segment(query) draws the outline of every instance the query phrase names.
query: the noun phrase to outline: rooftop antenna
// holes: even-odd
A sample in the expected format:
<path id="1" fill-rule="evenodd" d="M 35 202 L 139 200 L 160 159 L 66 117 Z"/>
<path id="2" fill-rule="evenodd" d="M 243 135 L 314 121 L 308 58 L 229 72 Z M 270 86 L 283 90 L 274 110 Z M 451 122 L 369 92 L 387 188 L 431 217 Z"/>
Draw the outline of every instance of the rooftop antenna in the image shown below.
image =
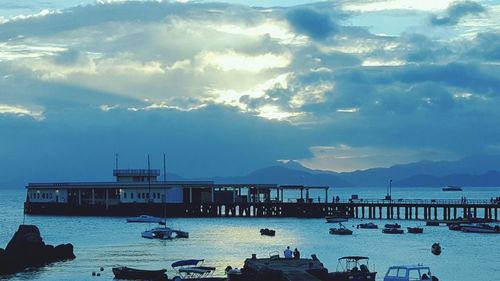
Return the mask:
<path id="1" fill-rule="evenodd" d="M 163 172 L 164 188 L 164 192 L 162 198 L 164 209 L 164 218 L 166 221 L 166 156 L 164 152 L 163 154 Z"/>
<path id="2" fill-rule="evenodd" d="M 115 169 L 118 170 L 118 153 L 115 153 Z"/>

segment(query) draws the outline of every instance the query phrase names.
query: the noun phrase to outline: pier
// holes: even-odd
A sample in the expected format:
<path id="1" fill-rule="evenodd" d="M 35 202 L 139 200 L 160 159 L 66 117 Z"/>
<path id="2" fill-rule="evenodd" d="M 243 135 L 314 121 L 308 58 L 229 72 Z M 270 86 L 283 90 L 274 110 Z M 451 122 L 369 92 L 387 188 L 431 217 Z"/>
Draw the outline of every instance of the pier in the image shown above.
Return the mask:
<path id="1" fill-rule="evenodd" d="M 339 215 L 360 219 L 387 219 L 410 220 L 456 220 L 460 218 L 470 218 L 492 220 L 498 220 L 498 210 L 500 206 L 500 202 L 488 200 L 440 200 L 426 199 L 366 200 L 361 199 L 357 200 L 340 200 L 332 203 L 292 202 L 243 202 L 221 203 L 124 203 L 113 205 L 82 205 L 74 204 L 25 202 L 25 210 L 27 214 L 50 215 L 86 215 L 109 216 L 131 216 L 145 214 L 170 217 L 284 217 L 319 218 L 330 215 Z"/>

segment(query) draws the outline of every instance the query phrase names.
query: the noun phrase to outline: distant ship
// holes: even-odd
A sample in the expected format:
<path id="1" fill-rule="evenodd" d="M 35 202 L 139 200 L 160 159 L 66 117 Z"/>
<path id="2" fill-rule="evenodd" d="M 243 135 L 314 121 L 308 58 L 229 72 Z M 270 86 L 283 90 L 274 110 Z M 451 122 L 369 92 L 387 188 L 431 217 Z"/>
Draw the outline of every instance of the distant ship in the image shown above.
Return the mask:
<path id="1" fill-rule="evenodd" d="M 442 191 L 462 191 L 462 188 L 459 186 L 447 186 L 443 188 L 442 187 Z"/>

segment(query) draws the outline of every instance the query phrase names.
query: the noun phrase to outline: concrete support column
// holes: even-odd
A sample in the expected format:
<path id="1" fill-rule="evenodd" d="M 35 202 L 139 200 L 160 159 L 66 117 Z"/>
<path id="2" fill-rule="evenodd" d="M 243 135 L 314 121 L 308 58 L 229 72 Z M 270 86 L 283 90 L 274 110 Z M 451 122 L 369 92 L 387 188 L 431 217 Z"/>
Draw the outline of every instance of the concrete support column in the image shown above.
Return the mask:
<path id="1" fill-rule="evenodd" d="M 476 218 L 477 218 L 477 207 L 474 207 L 473 212 L 473 217 Z"/>
<path id="2" fill-rule="evenodd" d="M 419 220 L 417 219 L 419 219 L 418 210 L 418 206 L 416 206 L 415 209 L 415 219 Z"/>
<path id="3" fill-rule="evenodd" d="M 95 191 L 93 187 L 91 190 L 91 204 L 94 205 L 95 205 Z"/>
<path id="4" fill-rule="evenodd" d="M 365 208 L 363 205 L 361 210 L 362 214 L 362 217 L 364 220 L 365 216 Z"/>
<path id="5" fill-rule="evenodd" d="M 189 191 L 189 202 L 192 203 L 193 203 L 192 198 L 192 189 L 190 186 Z"/>
<path id="6" fill-rule="evenodd" d="M 211 188 L 211 203 L 215 203 L 215 188 L 213 185 Z"/>
<path id="7" fill-rule="evenodd" d="M 454 207 L 454 212 L 453 210 L 454 216 L 455 221 L 457 218 L 457 209 L 458 208 Z"/>
<path id="8" fill-rule="evenodd" d="M 108 209 L 109 204 L 108 200 L 109 196 L 108 191 L 109 193 L 109 189 L 106 188 L 105 191 L 105 208 Z"/>
<path id="9" fill-rule="evenodd" d="M 400 208 L 398 205 L 397 210 L 397 219 L 400 219 Z"/>
<path id="10" fill-rule="evenodd" d="M 434 220 L 437 220 L 438 218 L 438 214 L 437 216 L 438 211 L 437 213 L 438 207 L 434 207 Z"/>
<path id="11" fill-rule="evenodd" d="M 81 205 L 82 204 L 81 199 L 81 191 L 82 190 L 78 189 L 78 205 Z"/>

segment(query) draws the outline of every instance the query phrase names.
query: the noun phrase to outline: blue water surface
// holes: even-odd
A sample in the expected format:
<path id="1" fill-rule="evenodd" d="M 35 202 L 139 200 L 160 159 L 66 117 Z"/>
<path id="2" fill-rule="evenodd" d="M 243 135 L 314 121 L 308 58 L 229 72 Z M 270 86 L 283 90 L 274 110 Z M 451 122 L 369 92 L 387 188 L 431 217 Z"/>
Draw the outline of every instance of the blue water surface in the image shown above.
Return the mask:
<path id="1" fill-rule="evenodd" d="M 55 245 L 69 242 L 73 244 L 77 258 L 72 261 L 55 263 L 40 269 L 1 278 L 7 280 L 113 280 L 111 267 L 121 265 L 153 269 L 166 268 L 170 277 L 175 275 L 169 265 L 179 259 L 204 258 L 206 264 L 218 267 L 216 275 L 222 276 L 225 266 L 242 267 L 244 260 L 254 253 L 259 257 L 268 257 L 270 253 L 277 251 L 281 254 L 286 246 L 297 247 L 305 257 L 315 253 L 330 271 L 335 270 L 338 258 L 347 255 L 364 255 L 370 257 L 370 269 L 379 272 L 377 280 L 382 280 L 387 268 L 392 265 L 421 263 L 430 266 L 433 273 L 442 280 L 459 281 L 491 281 L 500 280 L 500 235 L 470 234 L 448 230 L 446 226 L 434 227 L 425 227 L 423 234 L 386 235 L 379 230 L 365 230 L 353 228 L 362 220 L 351 220 L 345 225 L 354 230 L 353 236 L 335 236 L 327 233 L 332 224 L 326 224 L 324 219 L 272 218 L 186 218 L 168 219 L 168 226 L 190 232 L 190 238 L 167 241 L 142 239 L 139 233 L 155 225 L 126 223 L 124 218 L 48 216 L 25 216 L 25 223 L 38 225 L 46 243 Z M 2 214 L 0 218 L 0 247 L 4 247 L 23 220 L 22 207 L 26 195 L 24 189 L 1 190 L 0 203 Z M 463 192 L 454 193 L 442 192 L 440 188 L 398 188 L 392 190 L 393 198 L 444 199 L 456 199 L 462 196 L 472 199 L 484 199 L 500 196 L 500 188 L 464 188 Z M 386 188 L 337 188 L 328 196 L 337 195 L 344 198 L 356 193 L 363 198 L 383 198 Z M 444 250 L 440 256 L 431 254 L 431 244 L 440 242 Z M 276 229 L 276 237 L 261 236 L 259 230 L 266 227 Z M 422 221 L 398 221 L 403 227 L 421 225 Z M 104 267 L 101 277 L 92 277 L 91 273 Z M 374 222 L 381 226 L 388 221 L 379 220 Z M 312 192 L 311 197 L 324 195 Z"/>

